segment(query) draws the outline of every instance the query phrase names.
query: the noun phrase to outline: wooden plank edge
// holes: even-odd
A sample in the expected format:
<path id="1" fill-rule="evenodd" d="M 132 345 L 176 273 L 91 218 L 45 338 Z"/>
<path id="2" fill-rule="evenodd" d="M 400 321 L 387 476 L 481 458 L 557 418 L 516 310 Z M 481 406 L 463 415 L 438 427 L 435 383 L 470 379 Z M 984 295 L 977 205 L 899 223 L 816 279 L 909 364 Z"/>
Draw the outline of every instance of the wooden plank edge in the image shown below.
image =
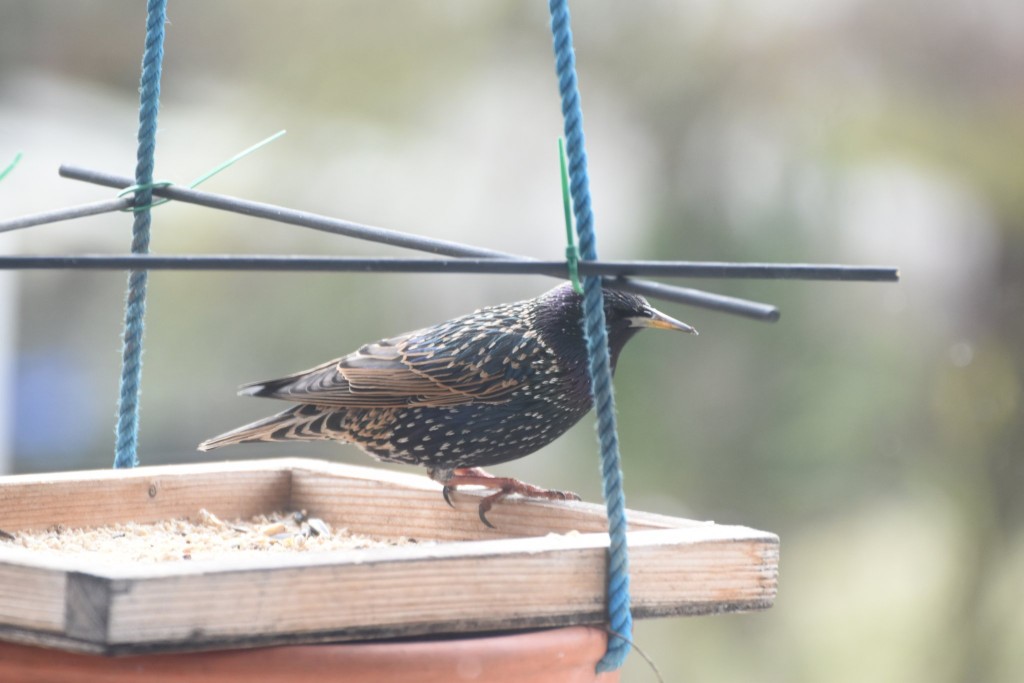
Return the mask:
<path id="1" fill-rule="evenodd" d="M 603 612 L 603 551 L 608 541 L 595 534 L 588 538 L 574 537 L 570 548 L 551 538 L 465 543 L 464 552 L 422 556 L 403 569 L 404 562 L 354 562 L 314 567 L 286 568 L 279 572 L 252 570 L 205 572 L 188 579 L 179 575 L 137 581 L 115 580 L 125 598 L 113 600 L 109 645 L 166 641 L 191 642 L 192 635 L 205 640 L 299 634 L 329 630 L 346 639 L 373 629 L 392 635 L 425 631 L 460 632 L 508 628 L 511 623 L 529 626 L 596 623 Z M 751 608 L 773 598 L 775 588 L 774 545 L 753 530 L 738 528 L 731 530 L 695 529 L 701 537 L 680 545 L 678 538 L 685 530 L 636 532 L 649 566 L 639 556 L 634 577 L 634 598 L 638 613 L 710 613 Z M 163 611 L 159 625 L 147 620 L 170 595 L 190 595 L 197 600 L 219 600 L 225 593 L 247 585 L 258 586 L 265 601 L 246 608 L 270 621 L 262 626 L 230 610 L 223 612 L 212 601 L 202 613 Z M 408 608 L 376 611 L 381 601 L 401 600 L 401 585 L 416 585 L 416 577 L 428 579 Z M 456 610 L 438 589 L 446 576 L 457 583 L 462 576 L 466 598 Z M 317 608 L 302 613 L 289 595 L 308 595 L 312 586 L 323 593 Z M 503 589 L 487 579 L 500 567 L 510 568 L 517 581 Z M 549 575 L 554 583 L 570 581 L 563 592 L 551 585 L 536 593 L 529 586 Z M 333 604 L 347 605 L 340 613 L 333 612 Z M 371 620 L 363 622 L 353 615 L 365 613 Z M 509 591 L 514 591 L 524 599 L 515 601 Z"/>
<path id="2" fill-rule="evenodd" d="M 374 501 L 367 514 L 391 513 L 392 517 L 402 517 L 402 509 L 390 509 L 409 500 L 429 501 L 431 514 L 445 516 L 445 527 L 454 522 L 456 538 L 439 540 L 461 540 L 532 535 L 550 530 L 567 531 L 577 524 L 585 531 L 595 531 L 606 526 L 604 505 L 581 502 L 549 502 L 513 497 L 497 505 L 490 515 L 496 531 L 483 526 L 475 513 L 477 504 L 487 492 L 470 490 L 455 492 L 456 514 L 441 502 L 441 486 L 422 475 L 305 458 L 278 458 L 274 459 L 148 466 L 127 470 L 100 470 L 0 476 L 0 511 L 11 512 L 4 519 L 10 531 L 61 524 L 76 526 L 74 518 L 60 512 L 69 510 L 68 496 L 77 492 L 71 487 L 112 485 L 117 490 L 107 495 L 121 506 L 111 510 L 89 508 L 75 511 L 84 526 L 97 526 L 107 516 L 112 521 L 154 521 L 163 512 L 192 515 L 204 506 L 218 514 L 226 509 L 272 512 L 274 508 L 308 509 L 324 499 L 309 500 L 310 489 L 330 488 L 329 481 L 317 481 L 318 477 L 344 484 L 359 482 L 363 496 Z M 668 528 L 706 523 L 628 509 L 631 529 Z M 240 486 L 232 488 L 231 475 L 277 474 L 288 493 L 273 491 L 269 501 L 259 497 L 268 493 L 266 482 L 263 487 Z M 204 484 L 234 499 L 218 507 L 218 495 L 189 505 L 174 500 L 192 477 L 198 480 L 186 492 L 196 498 L 196 487 Z M 414 526 L 406 536 L 422 531 Z M 545 524 L 553 525 L 554 529 L 543 529 Z M 415 515 L 404 518 L 415 522 Z M 13 509 L 4 510 L 5 503 Z"/>
<path id="3" fill-rule="evenodd" d="M 211 474 L 241 472 L 289 471 L 303 464 L 317 461 L 305 458 L 271 458 L 262 460 L 217 461 L 213 462 L 153 465 L 146 465 L 130 469 L 102 469 L 4 475 L 0 479 L 0 489 L 7 484 L 18 486 L 55 483 L 139 479 L 144 479 L 149 477 L 170 475 Z"/>
<path id="4" fill-rule="evenodd" d="M 57 525 L 72 527 L 90 527 L 119 522 L 134 521 L 143 523 L 195 515 L 202 506 L 219 515 L 247 517 L 287 506 L 290 499 L 292 470 L 286 467 L 253 462 L 235 464 L 173 465 L 136 468 L 132 470 L 108 470 L 0 477 L 0 518 L 8 531 L 48 528 Z"/>
<path id="5" fill-rule="evenodd" d="M 501 629 L 496 629 L 493 622 L 465 620 L 391 627 L 356 628 L 295 633 L 280 633 L 261 636 L 210 638 L 203 636 L 191 639 L 112 644 L 90 641 L 55 633 L 0 625 L 0 641 L 94 655 L 119 657 L 178 652 L 195 652 L 295 645 L 379 642 L 426 637 L 456 638 L 501 635 L 517 632 L 574 626 L 604 626 L 607 621 L 603 610 L 574 615 L 544 615 L 506 620 Z M 633 609 L 634 618 L 689 617 L 765 610 L 772 606 L 772 600 L 750 600 L 716 605 L 696 604 L 669 610 Z"/>
<path id="6" fill-rule="evenodd" d="M 494 621 L 463 619 L 450 623 L 440 619 L 428 623 L 394 624 L 368 627 L 238 636 L 222 635 L 137 643 L 108 643 L 112 597 L 132 590 L 132 580 L 187 579 L 187 574 L 197 574 L 200 581 L 211 573 L 231 575 L 231 582 L 244 582 L 247 573 L 265 574 L 306 568 L 308 563 L 270 562 L 270 566 L 253 566 L 247 562 L 231 568 L 219 563 L 174 563 L 173 567 L 153 567 L 159 572 L 116 571 L 114 576 L 68 573 L 65 632 L 32 628 L 30 624 L 0 626 L 1 639 L 85 652 L 118 653 L 196 649 L 203 640 L 202 649 L 238 646 L 245 643 L 260 644 L 362 639 L 386 635 L 393 637 L 497 628 Z M 744 527 L 713 527 L 636 532 L 630 534 L 631 547 L 641 556 L 668 546 L 669 552 L 681 543 L 706 546 L 726 543 L 733 556 L 728 572 L 742 571 L 741 582 L 748 597 L 739 600 L 693 599 L 670 604 L 646 601 L 643 593 L 633 596 L 635 617 L 685 616 L 765 609 L 772 605 L 777 591 L 778 561 L 778 537 Z M 549 537 L 511 541 L 485 541 L 437 546 L 424 554 L 422 547 L 407 555 L 406 560 L 461 559 L 473 556 L 494 560 L 503 553 L 541 552 L 607 547 L 607 538 L 600 533 L 565 538 Z M 521 618 L 506 616 L 501 619 L 502 628 L 528 628 L 601 623 L 601 613 L 578 609 L 571 613 L 539 614 Z M 386 551 L 373 558 L 353 558 L 349 553 L 340 559 L 352 565 L 392 564 L 395 560 Z M 696 582 L 710 570 L 706 562 L 694 575 Z M 319 564 L 337 562 L 338 557 L 319 557 Z M 634 571 L 645 572 L 642 560 L 634 563 Z M 749 556 L 752 562 L 736 561 L 736 556 Z M 72 594 L 82 597 L 84 601 L 72 599 Z M 670 566 L 670 573 L 681 571 Z M 77 584 L 81 590 L 71 590 Z"/>
<path id="7" fill-rule="evenodd" d="M 229 557 L 217 559 L 127 564 L 70 562 L 66 564 L 59 558 L 34 558 L 29 551 L 17 548 L 8 549 L 10 553 L 17 553 L 26 564 L 43 568 L 80 572 L 108 580 L 141 580 L 229 573 L 261 572 L 341 565 L 365 565 L 473 558 L 488 558 L 512 555 L 607 548 L 610 542 L 606 533 L 586 533 L 582 534 L 550 534 L 545 536 L 490 539 L 452 543 L 423 544 L 305 553 L 269 554 L 258 561 L 251 559 L 233 560 Z M 713 542 L 758 542 L 777 547 L 780 539 L 774 534 L 738 525 L 708 524 L 690 527 L 640 530 L 627 533 L 627 542 L 631 551 L 649 547 L 691 545 Z"/>
<path id="8" fill-rule="evenodd" d="M 307 460 L 295 463 L 293 474 L 293 504 L 333 523 L 344 524 L 357 533 L 384 535 L 395 529 L 403 529 L 406 536 L 456 541 L 543 535 L 550 532 L 565 533 L 570 531 L 597 532 L 607 529 L 606 509 L 603 504 L 575 501 L 545 501 L 514 496 L 496 505 L 487 515 L 495 528 L 488 528 L 481 523 L 477 513 L 478 502 L 492 491 L 462 490 L 452 493 L 454 509 L 442 500 L 440 485 L 424 476 L 329 462 Z M 713 523 L 686 519 L 627 509 L 630 530 L 679 528 Z M 344 516 L 336 517 L 330 505 L 339 499 L 337 491 L 345 491 Z"/>

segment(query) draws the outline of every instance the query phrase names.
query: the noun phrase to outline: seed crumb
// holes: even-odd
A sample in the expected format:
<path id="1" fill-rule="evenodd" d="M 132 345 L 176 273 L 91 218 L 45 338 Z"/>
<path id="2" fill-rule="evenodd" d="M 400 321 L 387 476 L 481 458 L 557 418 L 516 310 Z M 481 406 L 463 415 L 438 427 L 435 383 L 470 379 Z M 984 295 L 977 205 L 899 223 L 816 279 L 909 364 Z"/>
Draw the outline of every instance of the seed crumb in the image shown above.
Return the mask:
<path id="1" fill-rule="evenodd" d="M 61 525 L 34 531 L 5 531 L 0 537 L 0 546 L 20 547 L 45 555 L 62 557 L 83 556 L 99 561 L 149 563 L 205 560 L 265 556 L 269 553 L 319 552 L 398 546 L 426 542 L 422 539 L 402 538 L 377 538 L 350 532 L 346 527 L 334 528 L 322 519 L 308 516 L 304 511 L 280 511 L 243 520 L 223 520 L 205 509 L 190 517 L 143 524 L 131 522 L 92 528 L 71 528 Z"/>

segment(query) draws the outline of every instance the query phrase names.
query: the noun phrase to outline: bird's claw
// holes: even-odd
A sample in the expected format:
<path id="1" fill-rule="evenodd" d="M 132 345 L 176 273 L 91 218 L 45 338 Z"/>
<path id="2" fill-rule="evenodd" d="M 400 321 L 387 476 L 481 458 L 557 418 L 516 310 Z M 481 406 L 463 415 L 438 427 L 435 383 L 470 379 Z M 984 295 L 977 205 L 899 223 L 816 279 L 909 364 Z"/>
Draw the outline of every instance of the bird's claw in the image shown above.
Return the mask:
<path id="1" fill-rule="evenodd" d="M 478 508 L 478 514 L 482 523 L 492 529 L 496 528 L 487 518 L 486 514 L 492 509 L 494 504 L 515 493 L 524 497 L 548 500 L 573 501 L 581 500 L 580 496 L 572 492 L 546 489 L 522 482 L 513 478 L 495 477 L 478 468 L 467 468 L 457 470 L 442 487 L 442 494 L 446 502 L 454 508 L 451 496 L 452 492 L 460 486 L 474 485 L 497 490 L 480 501 Z"/>
<path id="2" fill-rule="evenodd" d="M 483 524 L 492 529 L 497 529 L 486 517 L 486 513 L 490 508 L 490 506 L 485 506 L 482 502 L 478 509 L 479 517 Z"/>

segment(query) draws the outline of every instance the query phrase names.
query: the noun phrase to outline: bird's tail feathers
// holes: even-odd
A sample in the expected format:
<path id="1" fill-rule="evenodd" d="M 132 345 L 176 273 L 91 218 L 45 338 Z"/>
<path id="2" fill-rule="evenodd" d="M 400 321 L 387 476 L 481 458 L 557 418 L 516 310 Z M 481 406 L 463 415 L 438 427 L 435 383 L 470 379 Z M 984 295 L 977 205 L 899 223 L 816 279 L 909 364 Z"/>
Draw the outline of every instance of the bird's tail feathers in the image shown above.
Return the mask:
<path id="1" fill-rule="evenodd" d="M 280 378 L 249 383 L 242 385 L 237 392 L 239 396 L 246 396 L 265 397 L 296 401 L 301 400 L 293 396 L 291 390 L 305 386 L 307 377 L 318 373 L 327 368 L 336 366 L 338 362 L 337 358 L 312 368 Z"/>
<path id="2" fill-rule="evenodd" d="M 328 436 L 323 429 L 326 418 L 337 411 L 307 404 L 295 406 L 279 413 L 240 427 L 202 442 L 197 448 L 202 452 L 225 446 L 253 442 L 310 441 L 328 439 L 339 439 L 337 434 Z"/>

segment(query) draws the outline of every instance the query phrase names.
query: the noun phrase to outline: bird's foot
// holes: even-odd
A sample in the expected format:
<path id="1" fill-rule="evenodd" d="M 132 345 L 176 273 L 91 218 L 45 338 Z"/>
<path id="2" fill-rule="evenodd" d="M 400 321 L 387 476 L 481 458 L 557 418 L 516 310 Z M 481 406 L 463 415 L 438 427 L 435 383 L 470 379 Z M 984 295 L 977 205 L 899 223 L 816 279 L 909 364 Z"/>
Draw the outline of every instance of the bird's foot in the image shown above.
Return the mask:
<path id="1" fill-rule="evenodd" d="M 498 491 L 487 496 L 480 501 L 478 510 L 481 521 L 490 528 L 496 528 L 487 520 L 486 513 L 491 510 L 494 504 L 514 493 L 524 497 L 548 500 L 580 500 L 580 496 L 572 492 L 547 489 L 532 485 L 513 478 L 493 476 L 480 468 L 456 468 L 444 484 L 442 491 L 445 500 L 452 508 L 451 492 L 462 486 L 479 486 Z"/>

